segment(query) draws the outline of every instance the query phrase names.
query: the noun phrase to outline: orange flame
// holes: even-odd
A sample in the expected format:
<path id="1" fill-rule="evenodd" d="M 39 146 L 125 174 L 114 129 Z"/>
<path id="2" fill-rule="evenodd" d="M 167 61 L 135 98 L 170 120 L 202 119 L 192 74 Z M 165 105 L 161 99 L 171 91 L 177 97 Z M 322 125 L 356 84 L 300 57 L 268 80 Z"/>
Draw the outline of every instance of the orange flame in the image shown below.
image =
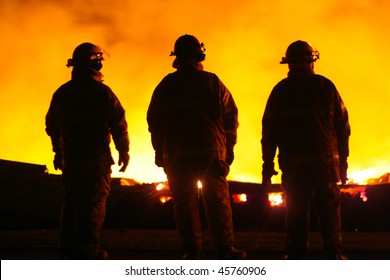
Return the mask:
<path id="1" fill-rule="evenodd" d="M 348 173 L 349 181 L 348 179 L 348 184 L 355 184 L 362 185 L 366 185 L 371 178 L 376 174 L 376 170 L 373 168 L 368 168 L 370 169 L 366 169 L 359 171 L 354 171 L 349 174 Z"/>
<path id="2" fill-rule="evenodd" d="M 156 186 L 156 190 L 159 191 L 164 190 L 168 190 L 169 188 L 167 184 L 168 183 L 158 183 Z"/>
<path id="3" fill-rule="evenodd" d="M 387 165 L 383 165 L 385 166 L 377 167 L 373 167 L 366 169 L 357 171 L 353 171 L 348 174 L 349 179 L 347 183 L 350 184 L 360 185 L 377 184 L 390 183 L 390 173 L 388 172 L 390 169 Z"/>
<path id="4" fill-rule="evenodd" d="M 171 196 L 160 196 L 159 199 L 162 204 L 164 204 L 169 201 L 173 199 L 172 198 Z"/>
<path id="5" fill-rule="evenodd" d="M 284 206 L 284 193 L 282 192 L 272 192 L 268 194 L 268 199 L 271 207 Z"/>
<path id="6" fill-rule="evenodd" d="M 283 192 L 271 192 L 273 193 L 268 193 L 268 200 L 272 208 L 273 207 L 280 206 L 284 206 L 284 201 L 283 196 L 284 196 Z"/>

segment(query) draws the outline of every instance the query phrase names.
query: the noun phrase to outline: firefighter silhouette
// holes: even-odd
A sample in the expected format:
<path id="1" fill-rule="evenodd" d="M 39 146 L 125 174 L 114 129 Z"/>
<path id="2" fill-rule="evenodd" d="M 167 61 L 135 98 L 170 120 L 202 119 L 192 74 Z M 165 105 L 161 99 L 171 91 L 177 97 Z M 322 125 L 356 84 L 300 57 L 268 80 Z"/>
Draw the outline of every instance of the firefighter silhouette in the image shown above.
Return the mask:
<path id="1" fill-rule="evenodd" d="M 119 153 L 119 159 L 118 164 L 122 166 L 120 171 L 124 172 L 129 162 L 129 141 L 125 111 L 117 97 L 108 86 L 103 83 L 101 69 L 105 54 L 102 48 L 91 43 L 83 43 L 75 48 L 72 58 L 68 60 L 67 67 L 73 67 L 71 80 L 59 87 L 53 96 L 46 118 L 46 132 L 51 137 L 53 150 L 55 154 L 54 167 L 62 171 L 64 194 L 60 225 L 60 248 L 64 259 L 107 259 L 107 252 L 100 249 L 100 237 L 105 217 L 106 205 L 106 200 L 110 191 L 111 173 L 111 165 L 114 164 L 109 145 L 111 136 Z"/>
<path id="2" fill-rule="evenodd" d="M 289 67 L 288 77 L 279 82 L 273 89 L 267 102 L 262 121 L 262 129 L 263 185 L 269 185 L 272 176 L 278 174 L 274 169 L 274 157 L 278 148 L 279 166 L 282 172 L 282 187 L 286 196 L 287 259 L 303 259 L 307 257 L 308 237 L 309 196 L 313 195 L 318 214 L 323 241 L 323 249 L 327 259 L 341 259 L 345 257 L 342 253 L 342 240 L 340 210 L 341 194 L 337 183 L 341 180 L 344 185 L 347 179 L 347 158 L 349 154 L 349 145 L 350 127 L 346 108 L 335 86 L 329 79 L 314 73 L 314 63 L 319 57 L 319 53 L 310 43 L 303 41 L 296 41 L 289 46 L 281 62 Z"/>
<path id="3" fill-rule="evenodd" d="M 237 108 L 230 92 L 215 74 L 205 71 L 201 62 L 205 59 L 205 49 L 203 43 L 199 42 L 197 38 L 191 35 L 182 35 L 175 43 L 174 50 L 170 55 L 175 56 L 173 67 L 178 70 L 165 76 L 155 89 L 148 109 L 147 118 L 153 146 L 156 154 L 155 161 L 157 166 L 163 167 L 167 175 L 170 189 L 173 197 L 174 209 L 177 227 L 180 235 L 184 259 L 200 259 L 201 245 L 201 224 L 199 216 L 199 203 L 197 181 L 200 180 L 203 186 L 201 190 L 209 229 L 217 252 L 217 259 L 238 259 L 245 258 L 246 252 L 233 248 L 233 232 L 232 213 L 228 183 L 226 177 L 229 172 L 229 167 L 234 158 L 233 150 L 236 142 L 238 122 L 237 117 Z"/>

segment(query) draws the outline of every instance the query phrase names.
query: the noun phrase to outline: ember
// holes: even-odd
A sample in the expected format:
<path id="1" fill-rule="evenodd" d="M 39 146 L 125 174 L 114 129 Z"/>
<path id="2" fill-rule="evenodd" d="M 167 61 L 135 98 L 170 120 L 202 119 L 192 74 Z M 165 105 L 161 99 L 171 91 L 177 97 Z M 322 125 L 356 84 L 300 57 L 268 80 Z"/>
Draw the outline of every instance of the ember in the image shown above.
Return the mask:
<path id="1" fill-rule="evenodd" d="M 160 198 L 159 199 L 162 204 L 163 204 L 173 199 L 172 198 L 171 196 L 160 196 Z"/>
<path id="2" fill-rule="evenodd" d="M 369 199 L 368 198 L 366 195 L 366 192 L 365 191 L 360 193 L 360 197 L 364 203 L 365 202 Z"/>

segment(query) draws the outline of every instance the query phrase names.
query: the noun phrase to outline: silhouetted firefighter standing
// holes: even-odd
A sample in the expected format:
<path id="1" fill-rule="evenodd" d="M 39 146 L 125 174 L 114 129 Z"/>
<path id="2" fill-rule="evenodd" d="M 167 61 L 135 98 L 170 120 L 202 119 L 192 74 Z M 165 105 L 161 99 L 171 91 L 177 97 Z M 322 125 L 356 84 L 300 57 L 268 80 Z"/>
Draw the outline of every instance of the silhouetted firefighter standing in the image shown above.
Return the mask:
<path id="1" fill-rule="evenodd" d="M 279 166 L 282 171 L 282 186 L 286 196 L 287 255 L 287 259 L 302 259 L 306 257 L 308 242 L 308 214 L 310 195 L 313 194 L 317 209 L 323 241 L 323 249 L 328 259 L 341 259 L 345 258 L 342 254 L 342 239 L 340 209 L 341 195 L 338 182 L 346 183 L 347 177 L 347 158 L 349 154 L 349 142 L 350 130 L 347 110 L 335 86 L 329 79 L 314 73 L 314 63 L 319 57 L 319 53 L 306 41 L 296 41 L 287 48 L 286 55 L 280 63 L 289 65 L 288 77 L 279 82 L 273 89 L 269 97 L 263 117 L 262 124 L 263 184 L 269 184 L 272 176 L 278 174 L 274 169 L 274 159 L 277 147 L 278 151 Z"/>
<path id="2" fill-rule="evenodd" d="M 183 259 L 199 259 L 201 249 L 201 224 L 199 214 L 199 203 L 197 181 L 200 180 L 203 186 L 201 190 L 205 207 L 209 230 L 217 250 L 219 259 L 239 259 L 245 257 L 245 252 L 233 248 L 233 234 L 232 213 L 228 183 L 226 177 L 229 172 L 229 167 L 234 158 L 234 148 L 236 141 L 238 122 L 237 117 L 238 111 L 232 96 L 229 91 L 215 74 L 204 71 L 201 61 L 205 60 L 204 47 L 193 35 L 183 35 L 176 40 L 172 55 L 176 56 L 172 66 L 178 70 L 168 75 L 159 83 L 154 92 L 148 110 L 147 117 L 153 145 L 156 155 L 156 165 L 163 167 L 167 175 L 170 189 L 173 197 L 175 217 L 184 253 Z"/>
<path id="3" fill-rule="evenodd" d="M 64 189 L 64 195 L 60 227 L 60 248 L 65 259 L 107 259 L 107 252 L 99 249 L 101 232 L 105 218 L 106 200 L 110 191 L 111 173 L 111 165 L 114 164 L 109 145 L 111 136 L 119 153 L 119 160 L 118 164 L 122 166 L 120 171 L 124 172 L 129 162 L 129 141 L 125 111 L 117 97 L 107 85 L 103 84 L 101 71 L 103 56 L 103 49 L 91 43 L 83 43 L 74 50 L 73 57 L 68 60 L 68 67 L 73 67 L 71 80 L 60 87 L 54 94 L 46 118 L 46 132 L 51 137 L 53 150 L 55 152 L 54 167 L 62 170 Z"/>

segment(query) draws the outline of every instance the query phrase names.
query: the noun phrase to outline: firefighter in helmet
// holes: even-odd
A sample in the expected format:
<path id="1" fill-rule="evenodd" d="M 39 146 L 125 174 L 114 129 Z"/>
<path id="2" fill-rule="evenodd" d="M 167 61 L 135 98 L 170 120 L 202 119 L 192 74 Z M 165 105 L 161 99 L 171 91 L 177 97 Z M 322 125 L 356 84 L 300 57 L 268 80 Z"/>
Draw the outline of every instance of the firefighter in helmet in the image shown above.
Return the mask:
<path id="1" fill-rule="evenodd" d="M 282 172 L 282 187 L 286 196 L 287 259 L 302 259 L 307 258 L 309 201 L 312 195 L 316 205 L 323 241 L 323 250 L 327 259 L 343 259 L 340 209 L 341 195 L 338 182 L 347 183 L 347 159 L 349 155 L 349 144 L 350 129 L 347 110 L 335 86 L 329 79 L 314 73 L 314 62 L 319 59 L 319 53 L 310 43 L 303 41 L 297 41 L 290 44 L 280 64 L 288 64 L 289 70 L 287 77 L 278 83 L 273 89 L 268 99 L 262 121 L 262 146 L 263 166 L 262 173 L 264 185 L 269 185 L 272 176 L 277 174 L 274 168 L 274 157 L 278 148 L 278 154 L 279 166 Z"/>
<path id="2" fill-rule="evenodd" d="M 163 168 L 167 175 L 169 185 L 173 198 L 176 222 L 180 236 L 184 259 L 200 259 L 201 243 L 201 223 L 199 215 L 199 202 L 197 182 L 201 181 L 203 186 L 201 191 L 209 228 L 219 259 L 238 259 L 245 258 L 246 252 L 233 248 L 233 230 L 231 204 L 228 184 L 226 177 L 234 158 L 233 150 L 236 143 L 238 120 L 238 111 L 232 96 L 230 92 L 215 74 L 203 70 L 202 62 L 205 58 L 205 49 L 203 43 L 199 42 L 197 38 L 191 35 L 183 35 L 177 39 L 172 54 L 175 58 L 172 66 L 178 70 L 169 74 L 160 82 L 154 91 L 147 113 L 147 119 L 152 142 L 156 155 L 156 165 Z"/>
<path id="3" fill-rule="evenodd" d="M 53 96 L 46 117 L 46 132 L 51 137 L 54 154 L 54 168 L 62 170 L 64 193 L 60 225 L 60 248 L 64 259 L 107 259 L 107 252 L 99 249 L 101 231 L 104 223 L 107 197 L 110 191 L 111 173 L 111 165 L 114 164 L 109 145 L 111 136 L 119 153 L 118 163 L 121 167 L 120 171 L 124 172 L 129 162 L 129 141 L 125 111 L 117 97 L 109 87 L 103 83 L 101 71 L 104 52 L 102 48 L 91 43 L 83 43 L 75 48 L 72 58 L 68 60 L 67 67 L 73 67 L 71 80 L 59 87 Z"/>

